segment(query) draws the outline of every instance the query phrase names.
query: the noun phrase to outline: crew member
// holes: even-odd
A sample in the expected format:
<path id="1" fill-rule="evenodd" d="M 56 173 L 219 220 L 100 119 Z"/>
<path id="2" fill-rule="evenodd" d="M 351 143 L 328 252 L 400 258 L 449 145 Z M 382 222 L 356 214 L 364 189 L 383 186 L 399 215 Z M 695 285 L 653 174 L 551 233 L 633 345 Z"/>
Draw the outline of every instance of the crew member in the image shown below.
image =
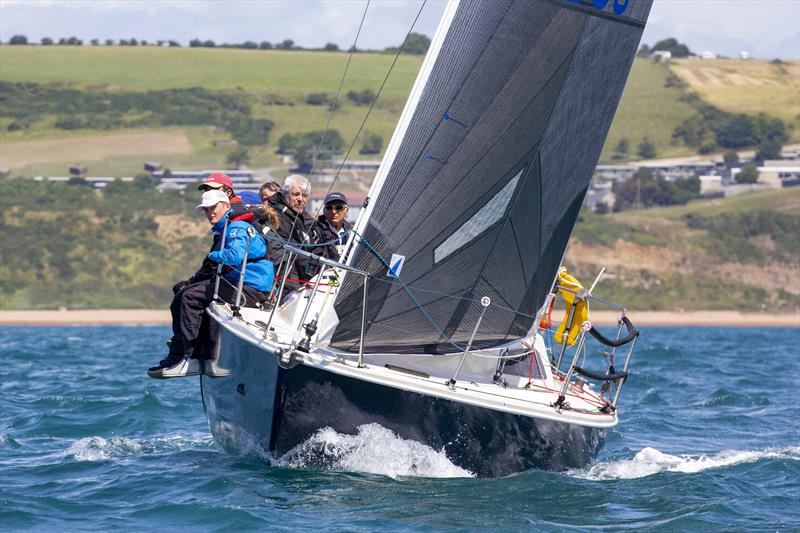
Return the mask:
<path id="1" fill-rule="evenodd" d="M 305 177 L 296 174 L 287 177 L 280 191 L 271 196 L 268 200 L 268 204 L 277 212 L 279 224 L 276 230 L 278 237 L 294 246 L 300 245 L 306 251 L 310 251 L 314 248 L 305 246 L 317 241 L 310 234 L 314 218 L 305 211 L 311 191 L 310 184 Z M 304 257 L 296 256 L 289 271 L 286 286 L 289 290 L 293 290 L 301 286 L 303 281 L 311 278 L 315 273 L 309 267 L 308 260 Z M 276 266 L 284 262 L 285 250 L 279 242 L 270 247 L 270 258 Z"/>
<path id="2" fill-rule="evenodd" d="M 331 192 L 325 197 L 323 214 L 317 220 L 318 243 L 328 243 L 324 250 L 324 256 L 330 259 L 338 261 L 348 240 L 351 228 L 346 219 L 349 213 L 349 208 L 346 196 L 339 192 Z"/>
<path id="3" fill-rule="evenodd" d="M 253 306 L 267 300 L 274 276 L 273 265 L 267 258 L 268 248 L 265 240 L 248 221 L 254 217 L 252 213 L 236 216 L 232 213 L 230 200 L 223 190 L 213 189 L 203 193 L 201 202 L 195 209 L 205 213 L 217 242 L 222 241 L 222 233 L 225 227 L 224 244 L 211 251 L 207 256 L 212 265 L 223 264 L 223 276 L 220 280 L 218 298 L 235 305 L 237 289 L 246 250 L 248 255 L 239 306 Z M 215 276 L 206 278 L 203 274 L 198 281 L 188 280 L 186 285 L 177 290 L 171 305 L 173 337 L 170 342 L 169 354 L 157 365 L 148 369 L 148 376 L 156 378 L 171 378 L 200 374 L 200 362 L 194 357 L 199 346 L 200 331 L 206 308 L 214 298 Z M 210 338 L 216 340 L 215 321 L 209 320 Z"/>

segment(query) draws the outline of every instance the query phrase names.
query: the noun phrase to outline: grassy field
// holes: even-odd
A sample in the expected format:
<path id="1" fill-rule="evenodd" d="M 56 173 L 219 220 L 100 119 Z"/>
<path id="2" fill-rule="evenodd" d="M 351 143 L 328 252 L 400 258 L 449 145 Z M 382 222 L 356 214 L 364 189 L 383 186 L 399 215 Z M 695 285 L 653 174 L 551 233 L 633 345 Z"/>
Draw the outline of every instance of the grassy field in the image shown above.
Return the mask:
<path id="1" fill-rule="evenodd" d="M 138 47 L 0 46 L 1 77 L 4 81 L 51 82 L 62 82 L 84 88 L 123 88 L 129 90 L 165 89 L 181 87 L 202 87 L 212 90 L 244 90 L 256 93 L 270 93 L 291 96 L 319 92 L 335 93 L 348 57 L 345 52 L 323 52 L 221 49 Z M 348 82 L 344 90 L 372 88 L 376 90 L 394 58 L 390 54 L 362 53 L 354 55 L 348 75 Z M 422 61 L 419 56 L 401 56 L 385 89 L 386 95 L 406 97 Z"/>
<path id="2" fill-rule="evenodd" d="M 693 154 L 692 150 L 682 145 L 672 144 L 672 131 L 684 120 L 695 114 L 695 110 L 687 103 L 680 100 L 681 90 L 676 87 L 667 87 L 667 77 L 669 73 L 665 66 L 638 57 L 635 61 L 601 156 L 601 163 L 609 163 L 617 143 L 624 137 L 628 138 L 630 145 L 629 154 L 635 159 L 638 143 L 647 136 L 655 145 L 658 157 L 671 157 Z"/>
<path id="3" fill-rule="evenodd" d="M 780 118 L 786 122 L 795 126 L 792 135 L 796 140 L 800 134 L 800 62 L 794 61 L 775 63 L 765 61 L 721 59 L 714 60 L 680 59 L 669 62 L 669 69 L 685 82 L 707 102 L 725 111 L 736 113 L 756 114 L 762 112 Z"/>
<path id="4" fill-rule="evenodd" d="M 334 97 L 347 57 L 346 53 L 220 49 L 136 47 L 0 46 L 0 80 L 10 82 L 54 83 L 83 90 L 101 92 L 159 90 L 200 86 L 210 90 L 238 92 L 251 96 L 254 117 L 271 119 L 275 124 L 268 146 L 251 150 L 251 168 L 277 166 L 276 146 L 281 134 L 322 130 L 328 117 L 328 107 L 306 104 L 308 94 L 322 92 Z M 214 148 L 212 141 L 231 137 L 226 131 L 207 127 L 182 128 L 192 145 L 174 154 L 164 153 L 162 140 L 154 136 L 150 142 L 141 139 L 139 153 L 131 153 L 132 146 L 122 146 L 119 151 L 82 150 L 79 140 L 75 151 L 56 161 L 56 150 L 48 148 L 46 141 L 113 135 L 121 131 L 62 130 L 54 128 L 55 116 L 42 116 L 27 129 L 7 131 L 11 118 L 0 118 L 0 147 L 15 175 L 64 174 L 68 165 L 77 161 L 89 165 L 89 175 L 131 175 L 140 171 L 144 160 L 157 160 L 171 168 L 197 168 L 224 167 L 229 149 Z M 637 58 L 601 156 L 601 163 L 612 163 L 613 149 L 624 136 L 630 141 L 629 157 L 635 160 L 638 143 L 646 136 L 655 143 L 658 157 L 691 155 L 695 151 L 671 140 L 674 128 L 697 111 L 681 99 L 683 89 L 668 82 L 669 67 Z M 717 105 L 717 97 L 748 113 L 767 112 L 789 119 L 796 114 L 790 96 L 796 96 L 797 63 L 774 66 L 760 61 L 735 62 L 733 67 L 718 61 L 675 61 L 670 68 L 690 72 L 699 64 L 721 69 L 746 66 L 752 74 L 723 78 L 741 85 L 711 85 L 708 73 L 683 75 L 691 88 Z M 421 63 L 421 57 L 401 56 L 364 130 L 382 135 L 385 149 Z M 355 54 L 342 92 L 378 88 L 394 57 L 386 53 Z M 368 109 L 344 99 L 330 126 L 340 131 L 349 145 Z M 757 80 L 763 71 L 773 77 L 757 91 L 742 80 Z M 35 140 L 44 141 L 33 154 L 26 143 Z M 357 141 L 351 159 L 366 158 L 357 153 L 362 143 Z M 793 138 L 800 134 L 800 127 L 789 131 Z M 24 164 L 16 163 L 22 156 L 16 152 L 24 152 Z M 136 130 L 138 135 L 147 135 L 148 131 Z"/>

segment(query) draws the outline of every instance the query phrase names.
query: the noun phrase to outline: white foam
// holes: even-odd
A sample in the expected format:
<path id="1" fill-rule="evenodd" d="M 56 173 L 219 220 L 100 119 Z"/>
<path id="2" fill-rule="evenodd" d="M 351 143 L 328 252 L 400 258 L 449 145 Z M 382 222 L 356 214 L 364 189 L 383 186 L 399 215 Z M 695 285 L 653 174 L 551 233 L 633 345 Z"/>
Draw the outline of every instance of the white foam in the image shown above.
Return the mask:
<path id="1" fill-rule="evenodd" d="M 97 436 L 93 436 L 79 439 L 71 445 L 64 455 L 67 456 L 72 456 L 78 461 L 101 461 L 124 455 L 134 455 L 142 451 L 142 444 L 134 439 L 116 436 L 109 439 Z"/>
<path id="2" fill-rule="evenodd" d="M 175 434 L 155 437 L 151 439 L 143 440 L 117 436 L 107 438 L 96 436 L 81 438 L 70 445 L 63 455 L 73 457 L 78 461 L 103 461 L 118 457 L 175 451 L 210 446 L 212 442 L 211 437 L 205 434 L 192 436 L 187 436 Z"/>
<path id="3" fill-rule="evenodd" d="M 800 445 L 777 449 L 767 449 L 759 451 L 746 451 L 726 450 L 713 455 L 672 455 L 664 453 L 654 448 L 647 447 L 638 452 L 632 459 L 628 459 L 598 463 L 582 469 L 573 470 L 568 473 L 579 478 L 595 480 L 626 479 L 640 478 L 663 472 L 675 472 L 692 474 L 706 470 L 730 466 L 743 463 L 749 463 L 768 458 L 800 460 Z"/>
<path id="4" fill-rule="evenodd" d="M 443 451 L 437 451 L 430 447 L 415 441 L 403 439 L 390 430 L 375 423 L 358 426 L 356 435 L 340 434 L 330 428 L 322 428 L 304 442 L 292 449 L 277 460 L 278 465 L 297 468 L 326 468 L 334 470 L 351 471 L 385 475 L 394 478 L 405 476 L 424 477 L 473 477 L 472 473 L 453 464 Z"/>

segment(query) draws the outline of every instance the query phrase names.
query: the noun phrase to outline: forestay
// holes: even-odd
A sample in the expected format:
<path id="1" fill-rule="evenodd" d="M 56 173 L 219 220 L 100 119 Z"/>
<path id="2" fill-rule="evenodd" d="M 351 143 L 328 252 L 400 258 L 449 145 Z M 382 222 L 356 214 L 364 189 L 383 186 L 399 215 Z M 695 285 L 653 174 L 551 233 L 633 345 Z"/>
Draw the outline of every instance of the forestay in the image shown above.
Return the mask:
<path id="1" fill-rule="evenodd" d="M 465 1 L 450 6 L 435 38 L 373 188 L 368 220 L 360 224 L 361 232 L 374 251 L 363 245 L 354 249 L 350 264 L 373 275 L 369 282 L 366 351 L 442 353 L 456 351 L 453 343 L 465 345 L 481 312 L 480 297 L 489 296 L 492 302 L 475 337 L 474 347 L 494 346 L 525 335 L 532 327 L 535 313 L 544 301 L 561 260 L 625 84 L 652 0 L 519 0 Z M 361 324 L 362 277 L 350 276 L 344 282 L 334 307 L 340 320 L 331 344 L 349 351 L 357 346 Z M 385 263 L 394 254 L 405 257 L 401 272 L 402 284 L 388 275 Z"/>

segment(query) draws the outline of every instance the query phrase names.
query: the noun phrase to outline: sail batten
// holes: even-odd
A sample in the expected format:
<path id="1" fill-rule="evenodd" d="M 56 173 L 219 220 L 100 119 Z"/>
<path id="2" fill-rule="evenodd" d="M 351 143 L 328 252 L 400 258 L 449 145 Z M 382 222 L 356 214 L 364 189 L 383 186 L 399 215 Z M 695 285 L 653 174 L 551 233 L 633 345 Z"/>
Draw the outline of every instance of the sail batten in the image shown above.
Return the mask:
<path id="1" fill-rule="evenodd" d="M 392 141 L 397 153 L 384 160 L 381 172 L 382 187 L 360 232 L 373 248 L 360 247 L 351 255 L 351 264 L 374 275 L 368 292 L 366 351 L 443 353 L 467 341 L 482 310 L 478 300 L 484 295 L 493 299 L 474 341 L 479 348 L 497 345 L 525 335 L 547 294 L 570 235 L 622 91 L 641 35 L 641 25 L 616 22 L 619 15 L 644 24 L 651 0 L 627 0 L 623 15 L 618 0 L 612 0 L 599 17 L 585 11 L 594 5 L 565 0 L 462 0 L 457 6 L 445 35 L 435 38 L 441 45 L 408 122 Z M 339 322 L 331 343 L 339 349 L 353 349 L 360 333 L 361 280 L 346 277 L 335 304 Z M 393 253 L 405 256 L 401 283 L 386 276 L 385 262 Z"/>

